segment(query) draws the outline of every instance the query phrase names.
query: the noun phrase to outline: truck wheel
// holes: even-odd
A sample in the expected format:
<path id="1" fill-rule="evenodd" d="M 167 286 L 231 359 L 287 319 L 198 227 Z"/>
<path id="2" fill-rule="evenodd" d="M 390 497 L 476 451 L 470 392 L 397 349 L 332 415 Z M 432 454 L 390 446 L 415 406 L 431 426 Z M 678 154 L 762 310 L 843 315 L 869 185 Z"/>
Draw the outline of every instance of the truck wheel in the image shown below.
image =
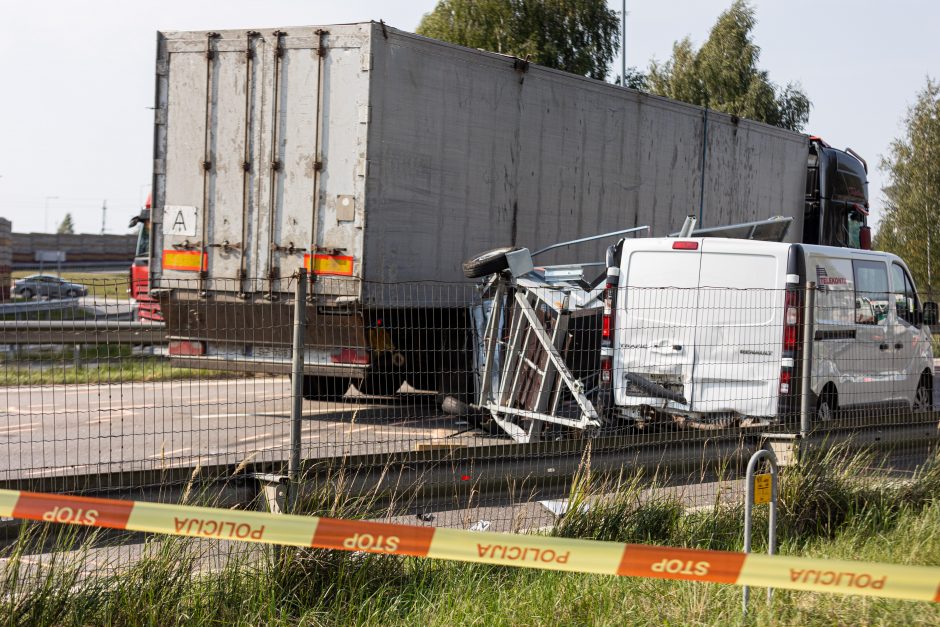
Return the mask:
<path id="1" fill-rule="evenodd" d="M 373 396 L 387 396 L 396 393 L 405 380 L 405 375 L 400 366 L 393 365 L 393 357 L 387 355 L 379 358 L 357 387 L 362 394 Z"/>
<path id="2" fill-rule="evenodd" d="M 517 247 L 503 247 L 484 252 L 473 258 L 464 262 L 462 266 L 464 274 L 467 278 L 475 278 L 487 276 L 505 270 L 508 266 L 508 260 L 505 254 L 520 249 Z"/>
<path id="3" fill-rule="evenodd" d="M 339 377 L 313 376 L 304 376 L 303 381 L 303 398 L 306 400 L 337 400 L 342 398 L 350 384 L 351 380 L 349 378 Z"/>

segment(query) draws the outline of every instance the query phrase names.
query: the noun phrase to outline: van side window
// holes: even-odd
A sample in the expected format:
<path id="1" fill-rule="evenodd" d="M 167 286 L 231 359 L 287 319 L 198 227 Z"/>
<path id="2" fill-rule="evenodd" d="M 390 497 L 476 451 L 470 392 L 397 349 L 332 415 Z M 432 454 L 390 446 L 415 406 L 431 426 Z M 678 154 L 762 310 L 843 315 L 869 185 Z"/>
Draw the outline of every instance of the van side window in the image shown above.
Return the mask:
<path id="1" fill-rule="evenodd" d="M 891 265 L 892 279 L 892 286 L 893 298 L 898 318 L 912 325 L 915 325 L 915 316 L 917 309 L 916 293 L 914 290 L 912 282 L 903 268 L 899 264 L 895 263 Z"/>
<path id="2" fill-rule="evenodd" d="M 855 308 L 857 324 L 880 324 L 887 318 L 889 308 L 888 278 L 886 265 L 882 262 L 873 261 L 853 260 L 853 267 L 855 282 Z"/>

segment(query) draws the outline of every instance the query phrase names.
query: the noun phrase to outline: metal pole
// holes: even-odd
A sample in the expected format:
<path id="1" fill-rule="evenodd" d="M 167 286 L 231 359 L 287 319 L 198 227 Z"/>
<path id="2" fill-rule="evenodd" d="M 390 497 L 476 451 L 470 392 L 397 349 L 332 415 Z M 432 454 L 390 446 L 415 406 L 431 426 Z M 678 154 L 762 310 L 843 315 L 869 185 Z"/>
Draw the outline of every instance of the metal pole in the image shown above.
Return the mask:
<path id="1" fill-rule="evenodd" d="M 626 0 L 622 0 L 622 30 L 621 34 L 622 52 L 622 61 L 621 80 L 620 82 L 621 86 L 626 86 L 626 44 L 625 40 L 626 18 Z"/>
<path id="2" fill-rule="evenodd" d="M 290 453 L 288 469 L 289 484 L 288 499 L 288 513 L 293 511 L 298 490 L 301 453 L 301 427 L 303 400 L 304 342 L 306 324 L 306 301 L 307 271 L 302 266 L 295 274 L 296 281 L 295 292 L 292 350 L 292 388 L 291 392 L 292 396 L 290 436 Z"/>
<path id="3" fill-rule="evenodd" d="M 768 555 L 775 555 L 778 488 L 778 466 L 776 458 L 773 452 L 765 448 L 756 452 L 750 459 L 747 467 L 746 478 L 746 492 L 744 538 L 744 553 L 750 553 L 752 542 L 752 514 L 755 492 L 754 486 L 755 472 L 758 463 L 765 459 L 769 462 L 771 473 L 771 491 L 769 504 L 768 535 Z M 744 586 L 742 594 L 742 612 L 746 617 L 750 595 L 749 586 Z M 773 588 L 768 588 L 767 595 L 768 603 L 772 599 Z"/>
<path id="4" fill-rule="evenodd" d="M 812 369 L 813 357 L 815 300 L 816 282 L 810 281 L 806 283 L 803 316 L 803 351 L 802 356 L 800 434 L 804 439 L 811 429 L 813 414 L 812 400 L 813 396 L 812 387 Z"/>

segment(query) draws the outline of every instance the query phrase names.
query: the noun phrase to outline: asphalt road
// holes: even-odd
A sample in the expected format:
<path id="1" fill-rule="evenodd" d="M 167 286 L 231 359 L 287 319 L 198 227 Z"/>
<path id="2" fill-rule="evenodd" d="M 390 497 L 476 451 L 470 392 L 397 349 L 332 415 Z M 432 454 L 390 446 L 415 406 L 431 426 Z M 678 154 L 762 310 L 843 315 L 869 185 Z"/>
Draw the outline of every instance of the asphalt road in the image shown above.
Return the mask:
<path id="1" fill-rule="evenodd" d="M 57 386 L 9 387 L 0 390 L 0 480 L 28 477 L 83 474 L 126 470 L 287 459 L 288 452 L 291 398 L 288 377 L 242 379 Z M 421 445 L 493 442 L 477 432 L 467 432 L 467 423 L 439 411 L 432 395 L 411 394 L 394 399 L 362 398 L 330 403 L 305 401 L 302 431 L 302 455 L 306 458 L 412 450 Z"/>

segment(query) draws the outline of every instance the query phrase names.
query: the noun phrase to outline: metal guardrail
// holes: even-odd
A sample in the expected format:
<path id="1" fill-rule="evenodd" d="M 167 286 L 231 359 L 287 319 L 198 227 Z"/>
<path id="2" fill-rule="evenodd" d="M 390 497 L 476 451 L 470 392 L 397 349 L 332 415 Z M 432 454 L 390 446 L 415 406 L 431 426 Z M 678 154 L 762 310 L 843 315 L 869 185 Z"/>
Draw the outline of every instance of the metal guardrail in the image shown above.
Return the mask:
<path id="1" fill-rule="evenodd" d="M 77 320 L 73 321 L 0 321 L 0 344 L 87 344 L 110 343 L 148 344 L 160 344 L 165 342 L 165 326 L 161 323 L 130 321 L 98 320 Z"/>
<path id="2" fill-rule="evenodd" d="M 69 310 L 79 305 L 79 298 L 62 298 L 64 299 L 40 300 L 31 300 L 18 302 L 0 303 L 0 315 L 23 314 L 50 311 Z"/>

